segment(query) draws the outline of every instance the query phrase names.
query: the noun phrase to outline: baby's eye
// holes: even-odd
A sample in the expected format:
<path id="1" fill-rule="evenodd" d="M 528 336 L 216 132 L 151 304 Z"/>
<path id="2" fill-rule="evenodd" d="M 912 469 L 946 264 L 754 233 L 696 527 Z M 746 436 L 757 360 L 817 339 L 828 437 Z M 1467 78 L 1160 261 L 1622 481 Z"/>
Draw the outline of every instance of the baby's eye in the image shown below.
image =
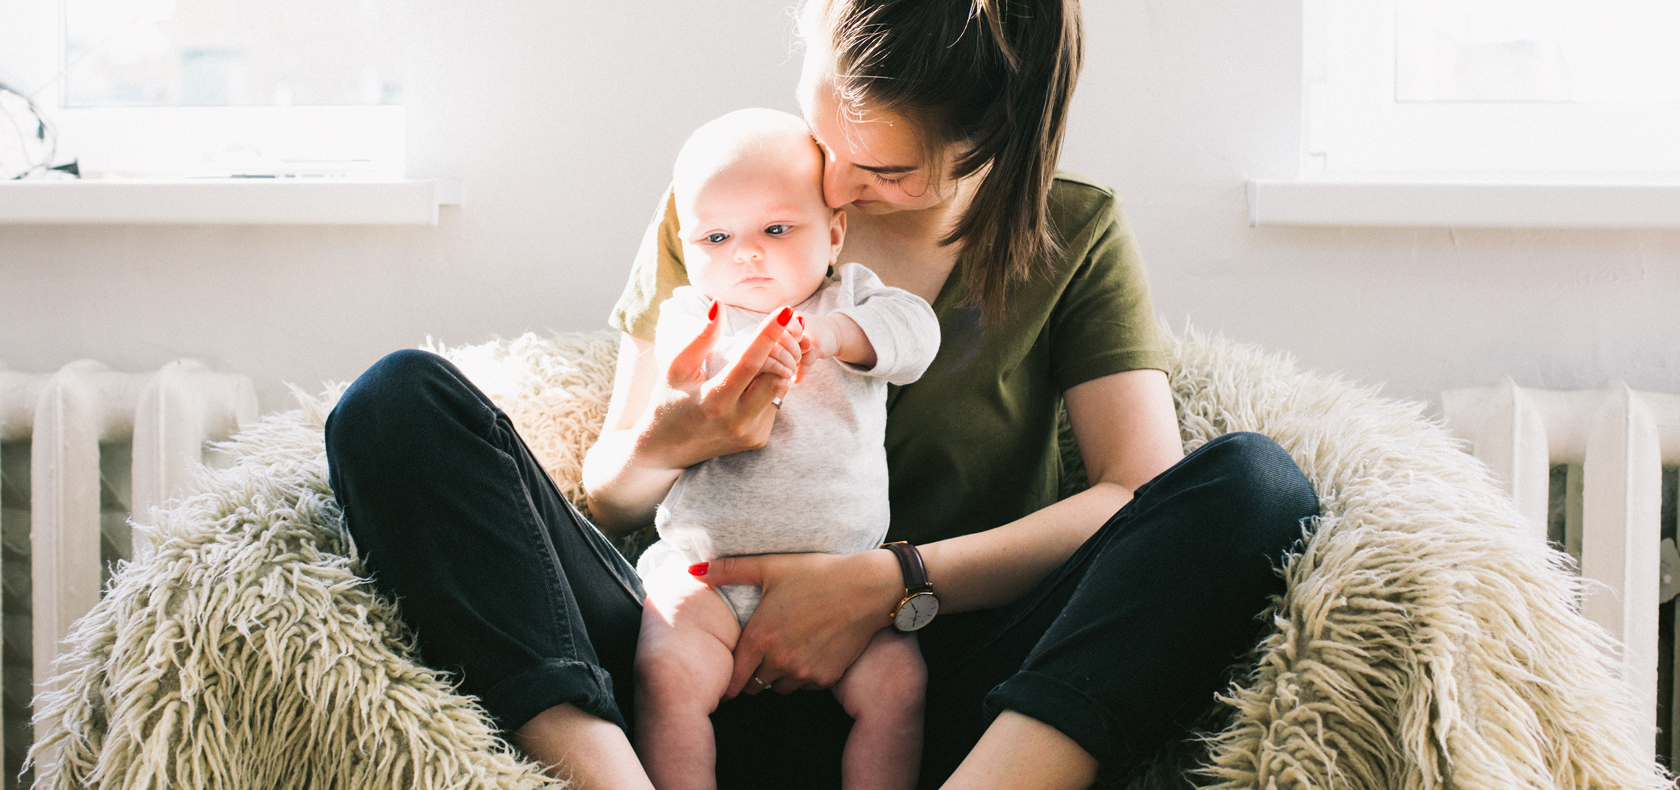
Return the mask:
<path id="1" fill-rule="evenodd" d="M 718 244 L 728 239 L 728 234 L 724 232 L 713 232 L 707 234 L 702 238 L 709 243 Z"/>
<path id="2" fill-rule="evenodd" d="M 765 232 L 770 235 L 775 236 L 784 235 L 792 230 L 791 225 L 778 223 L 766 227 Z"/>

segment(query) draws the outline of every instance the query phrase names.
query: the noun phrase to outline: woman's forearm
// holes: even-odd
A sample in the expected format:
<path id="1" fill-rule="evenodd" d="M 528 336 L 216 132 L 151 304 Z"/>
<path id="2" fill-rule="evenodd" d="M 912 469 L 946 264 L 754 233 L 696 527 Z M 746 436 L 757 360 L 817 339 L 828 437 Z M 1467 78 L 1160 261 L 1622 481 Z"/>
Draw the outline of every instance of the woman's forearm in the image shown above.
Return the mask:
<path id="1" fill-rule="evenodd" d="M 656 507 L 679 477 L 682 469 L 650 463 L 646 453 L 638 451 L 645 434 L 636 428 L 604 431 L 583 461 L 582 480 L 593 519 L 604 532 L 614 536 L 626 533 L 653 521 Z"/>
<path id="2" fill-rule="evenodd" d="M 1133 497 L 1133 492 L 1183 458 L 1171 390 L 1165 373 L 1148 369 L 1122 372 L 1084 382 L 1065 391 L 1068 412 L 1092 485 L 1086 490 L 1001 527 L 920 546 L 943 610 L 954 612 L 1001 606 L 1019 599 L 1072 554 Z"/>
<path id="3" fill-rule="evenodd" d="M 662 470 L 657 465 L 649 466 L 643 438 L 646 432 L 646 418 L 659 372 L 651 343 L 626 334 L 621 340 L 612 398 L 601 433 L 583 459 L 581 480 L 593 519 L 604 532 L 613 535 L 624 534 L 652 521 L 654 510 L 681 470 Z"/>
<path id="4" fill-rule="evenodd" d="M 1019 599 L 1077 550 L 1099 528 L 1132 498 L 1132 491 L 1116 483 L 1098 482 L 1087 490 L 1010 523 L 985 531 L 919 546 L 944 612 L 960 612 L 1002 606 Z"/>

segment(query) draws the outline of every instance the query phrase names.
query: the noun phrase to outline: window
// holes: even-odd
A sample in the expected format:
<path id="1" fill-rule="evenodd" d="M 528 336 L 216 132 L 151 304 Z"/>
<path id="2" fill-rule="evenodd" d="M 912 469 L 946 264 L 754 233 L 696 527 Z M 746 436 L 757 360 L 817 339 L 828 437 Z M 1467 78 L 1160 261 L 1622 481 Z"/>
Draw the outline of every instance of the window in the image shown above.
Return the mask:
<path id="1" fill-rule="evenodd" d="M 321 0 L 290 0 L 276 3 L 199 0 L 67 0 L 64 4 L 63 53 L 68 70 L 63 79 L 65 107 L 313 105 L 375 105 L 400 103 L 401 71 L 397 48 L 377 2 L 325 2 Z"/>
<path id="2" fill-rule="evenodd" d="M 58 128 L 60 159 L 75 156 L 87 175 L 267 177 L 351 176 L 398 179 L 403 175 L 402 20 L 389 0 L 61 0 L 13 4 L 15 21 L 0 32 L 0 81 L 29 94 Z"/>
<path id="3" fill-rule="evenodd" d="M 1680 46 L 1680 0 L 1314 0 L 1305 3 L 1305 174 L 1308 178 L 1449 176 L 1502 181 L 1665 182 L 1680 176 Z"/>

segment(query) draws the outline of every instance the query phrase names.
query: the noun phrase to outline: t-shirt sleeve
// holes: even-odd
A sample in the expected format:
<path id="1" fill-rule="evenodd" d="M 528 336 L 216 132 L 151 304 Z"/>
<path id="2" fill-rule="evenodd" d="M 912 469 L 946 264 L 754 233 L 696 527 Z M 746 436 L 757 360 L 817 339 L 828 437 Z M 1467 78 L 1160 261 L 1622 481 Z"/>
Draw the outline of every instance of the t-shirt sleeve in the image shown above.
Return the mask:
<path id="1" fill-rule="evenodd" d="M 1053 375 L 1062 391 L 1095 378 L 1134 369 L 1166 369 L 1166 360 L 1160 346 L 1157 321 L 1145 271 L 1129 225 L 1115 200 L 1093 219 L 1094 238 L 1051 314 L 1049 330 Z"/>
<path id="2" fill-rule="evenodd" d="M 648 227 L 634 261 L 629 281 L 608 319 L 611 326 L 644 341 L 654 341 L 661 305 L 675 289 L 689 283 L 683 259 L 673 191 L 668 187 L 652 221 Z"/>
<path id="3" fill-rule="evenodd" d="M 871 270 L 859 263 L 846 263 L 838 268 L 839 286 L 848 291 L 850 306 L 837 309 L 832 312 L 846 315 L 860 326 L 875 352 L 877 364 L 866 370 L 844 362 L 846 367 L 860 374 L 882 378 L 894 385 L 910 384 L 920 378 L 937 354 L 940 343 L 940 329 L 937 316 L 925 300 L 905 290 L 885 285 Z"/>

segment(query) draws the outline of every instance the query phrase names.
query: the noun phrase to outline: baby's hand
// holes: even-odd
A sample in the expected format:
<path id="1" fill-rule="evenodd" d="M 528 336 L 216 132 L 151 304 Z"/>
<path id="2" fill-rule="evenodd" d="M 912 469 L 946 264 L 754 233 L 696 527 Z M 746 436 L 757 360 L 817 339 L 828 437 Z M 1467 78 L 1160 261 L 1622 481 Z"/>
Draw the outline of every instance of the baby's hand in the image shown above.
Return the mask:
<path id="1" fill-rule="evenodd" d="M 840 345 L 839 331 L 831 317 L 819 315 L 797 315 L 796 320 L 804 329 L 799 341 L 800 358 L 795 382 L 801 381 L 811 366 L 819 360 L 835 357 L 839 353 Z"/>
<path id="2" fill-rule="evenodd" d="M 776 335 L 777 339 L 757 372 L 792 380 L 798 375 L 801 355 L 800 338 L 803 328 L 795 319 L 792 309 L 785 307 L 771 314 L 758 333 L 739 335 L 732 340 L 731 344 L 720 349 L 723 356 L 732 364 L 743 357 L 754 344 L 770 334 Z M 785 324 L 781 322 L 780 315 L 786 313 Z"/>
<path id="3" fill-rule="evenodd" d="M 867 369 L 872 368 L 877 362 L 876 352 L 867 335 L 855 321 L 844 313 L 838 312 L 825 315 L 801 315 L 796 323 L 804 328 L 799 338 L 800 357 L 795 382 L 800 381 L 812 365 L 819 360 L 833 358 Z"/>

